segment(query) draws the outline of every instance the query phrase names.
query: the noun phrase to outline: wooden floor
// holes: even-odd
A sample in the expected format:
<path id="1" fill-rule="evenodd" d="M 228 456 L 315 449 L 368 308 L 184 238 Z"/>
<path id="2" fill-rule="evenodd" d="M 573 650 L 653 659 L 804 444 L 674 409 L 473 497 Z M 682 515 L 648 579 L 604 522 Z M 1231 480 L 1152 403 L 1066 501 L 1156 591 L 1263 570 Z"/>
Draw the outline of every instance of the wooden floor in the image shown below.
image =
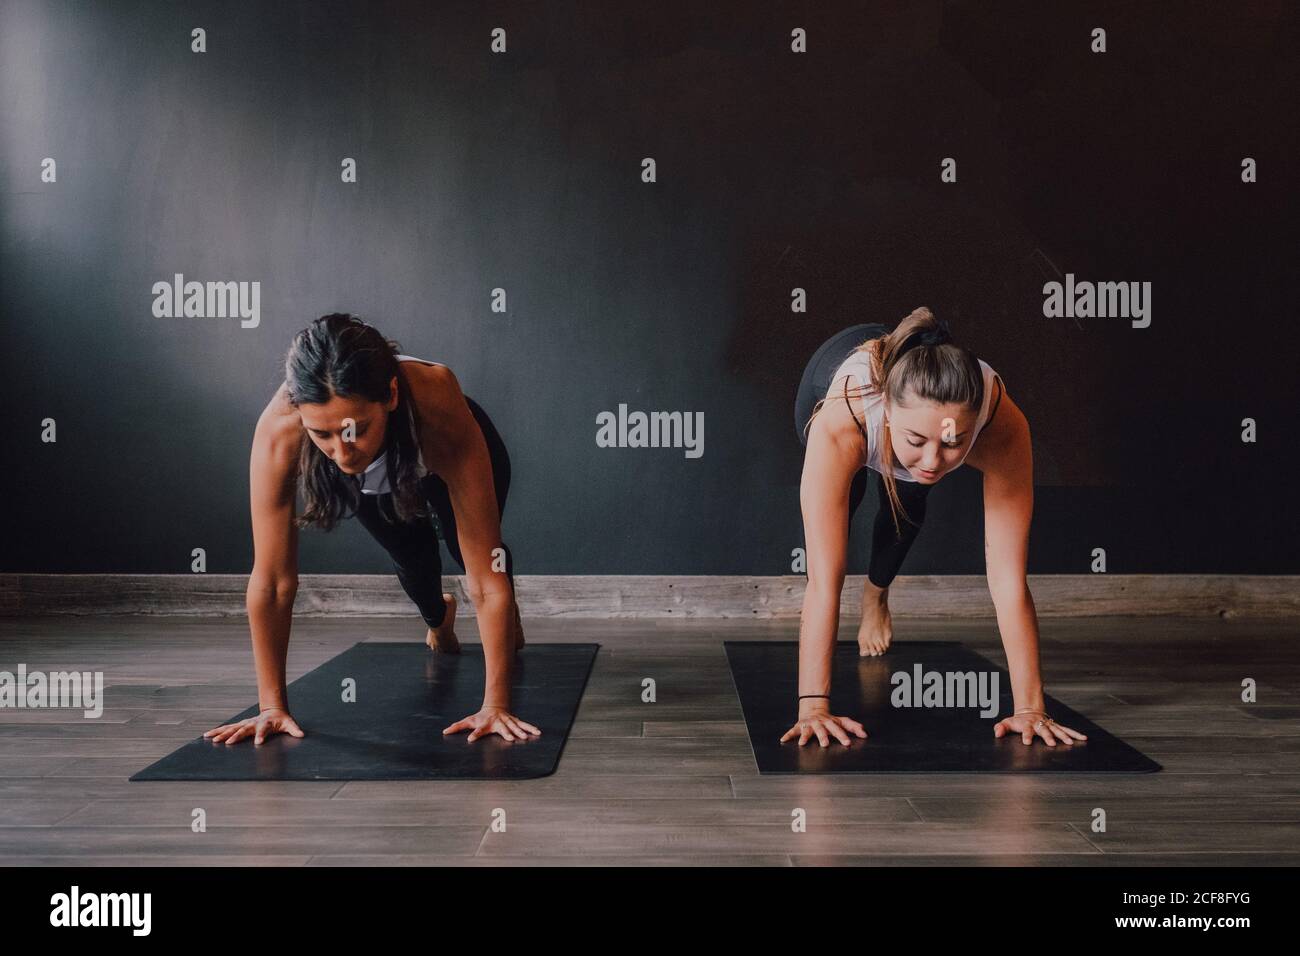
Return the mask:
<path id="1" fill-rule="evenodd" d="M 128 782 L 126 777 L 256 700 L 247 624 L 241 618 L 0 618 L 0 670 L 103 670 L 109 704 L 100 720 L 85 720 L 78 711 L 0 711 L 0 861 L 6 864 L 291 865 L 703 864 L 776 865 L 856 864 L 1295 865 L 1300 862 L 1300 637 L 1293 623 L 1125 618 L 1043 621 L 1047 691 L 1164 764 L 1162 773 L 1130 776 L 948 774 L 762 777 L 755 767 L 721 641 L 729 639 L 794 640 L 792 625 L 772 622 L 524 620 L 530 642 L 595 641 L 602 644 L 575 726 L 553 777 L 521 782 Z M 412 620 L 295 621 L 289 678 L 294 679 L 360 640 L 422 640 L 423 623 Z M 994 624 L 896 618 L 896 640 L 960 639 L 1004 666 Z M 1259 684 L 1259 704 L 1240 704 L 1240 684 L 1248 676 Z M 656 678 L 658 703 L 641 703 L 640 681 Z M 189 820 L 195 807 L 206 810 L 208 832 L 192 833 Z M 791 833 L 792 808 L 807 810 L 807 833 Z M 491 813 L 506 809 L 507 833 L 489 832 Z M 1107 811 L 1107 833 L 1089 829 L 1095 807 Z M 473 622 L 466 622 L 461 639 L 474 640 Z"/>

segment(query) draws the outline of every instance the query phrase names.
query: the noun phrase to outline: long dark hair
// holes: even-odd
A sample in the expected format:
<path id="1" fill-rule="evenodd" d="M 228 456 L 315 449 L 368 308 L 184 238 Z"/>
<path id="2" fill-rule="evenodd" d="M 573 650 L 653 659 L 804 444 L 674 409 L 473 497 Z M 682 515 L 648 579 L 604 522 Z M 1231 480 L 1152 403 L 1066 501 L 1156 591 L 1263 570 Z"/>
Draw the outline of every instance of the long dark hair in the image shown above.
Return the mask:
<path id="1" fill-rule="evenodd" d="M 387 474 L 396 520 L 405 523 L 429 513 L 419 485 L 417 422 L 407 385 L 399 373 L 397 356 L 402 347 L 357 317 L 345 312 L 324 315 L 296 334 L 285 358 L 285 380 L 290 404 L 325 404 L 335 395 L 345 398 L 354 396 L 386 404 L 390 397 L 390 382 L 396 377 L 399 396 L 396 408 L 388 414 L 383 451 L 387 453 Z M 360 502 L 360 480 L 345 474 L 305 435 L 300 449 L 298 489 L 305 498 L 304 512 L 295 520 L 299 528 L 315 525 L 329 532 L 340 519 L 354 515 Z M 378 509 L 383 519 L 392 523 L 382 507 Z"/>
<path id="2" fill-rule="evenodd" d="M 902 404 L 906 391 L 911 390 L 917 398 L 941 404 L 958 404 L 978 413 L 984 400 L 984 375 L 977 356 L 968 349 L 954 343 L 946 322 L 938 321 L 928 308 L 920 307 L 905 317 L 893 331 L 860 344 L 855 351 L 866 351 L 870 358 L 873 385 L 849 390 L 852 395 L 885 394 L 894 405 Z M 900 513 L 911 523 L 899 498 L 894 467 L 896 463 L 888 426 L 882 418 L 878 443 L 881 450 L 882 477 L 889 499 L 896 532 L 901 537 Z M 815 405 L 813 415 L 830 399 L 844 397 L 837 394 L 827 396 Z"/>

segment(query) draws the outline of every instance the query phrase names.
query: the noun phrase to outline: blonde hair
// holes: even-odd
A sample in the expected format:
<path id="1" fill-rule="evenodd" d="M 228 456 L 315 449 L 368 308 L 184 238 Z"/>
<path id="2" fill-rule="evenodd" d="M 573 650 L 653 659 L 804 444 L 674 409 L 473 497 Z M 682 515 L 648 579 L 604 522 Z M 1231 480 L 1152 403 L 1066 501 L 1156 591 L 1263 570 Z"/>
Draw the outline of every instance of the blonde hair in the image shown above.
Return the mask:
<path id="1" fill-rule="evenodd" d="M 959 404 L 976 411 L 981 408 L 984 396 L 984 380 L 978 358 L 969 350 L 953 343 L 946 322 L 939 321 L 927 307 L 919 307 L 903 319 L 893 331 L 863 342 L 851 354 L 866 352 L 870 360 L 872 385 L 855 387 L 854 398 L 879 393 L 896 405 L 902 405 L 909 390 L 919 399 L 940 404 Z M 901 536 L 900 513 L 910 522 L 898 494 L 894 468 L 897 463 L 887 422 L 882 419 L 877 442 L 881 451 L 881 474 L 889 500 L 896 533 Z M 844 395 L 828 395 L 817 402 L 805 428 L 805 433 L 826 401 L 843 398 L 848 403 L 850 392 L 846 382 Z M 850 403 L 849 410 L 857 422 L 857 415 Z"/>

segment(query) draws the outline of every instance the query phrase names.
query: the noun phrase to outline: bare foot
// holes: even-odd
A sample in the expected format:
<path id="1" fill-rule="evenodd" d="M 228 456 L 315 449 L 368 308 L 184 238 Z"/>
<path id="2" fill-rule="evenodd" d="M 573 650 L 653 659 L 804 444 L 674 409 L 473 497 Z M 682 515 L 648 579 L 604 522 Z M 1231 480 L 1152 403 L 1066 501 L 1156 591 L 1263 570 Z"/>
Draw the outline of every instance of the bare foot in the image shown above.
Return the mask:
<path id="1" fill-rule="evenodd" d="M 460 645 L 454 629 L 457 604 L 454 595 L 444 592 L 443 598 L 447 606 L 443 623 L 437 628 L 429 628 L 426 637 L 426 642 L 430 649 L 436 652 L 449 653 L 455 654 L 460 652 Z"/>
<path id="2" fill-rule="evenodd" d="M 525 646 L 525 641 L 519 609 L 516 602 L 514 605 L 514 620 L 515 642 L 515 648 L 516 652 Z"/>
<path id="3" fill-rule="evenodd" d="M 878 589 L 867 579 L 864 584 L 862 621 L 859 628 L 858 637 L 860 656 L 879 656 L 886 652 L 892 641 L 892 619 L 888 604 L 888 588 Z"/>

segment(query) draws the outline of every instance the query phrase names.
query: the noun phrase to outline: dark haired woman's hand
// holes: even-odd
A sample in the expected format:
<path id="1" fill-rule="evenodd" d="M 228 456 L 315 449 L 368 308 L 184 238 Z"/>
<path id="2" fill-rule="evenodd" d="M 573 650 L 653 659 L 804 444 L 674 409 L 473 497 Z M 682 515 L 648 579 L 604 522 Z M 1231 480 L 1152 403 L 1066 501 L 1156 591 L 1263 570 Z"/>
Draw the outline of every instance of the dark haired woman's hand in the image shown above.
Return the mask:
<path id="1" fill-rule="evenodd" d="M 266 738 L 277 733 L 286 733 L 294 737 L 301 738 L 306 736 L 287 710 L 273 708 L 263 712 L 256 716 L 217 727 L 204 733 L 204 738 L 210 738 L 216 743 L 233 744 L 250 736 L 254 737 L 255 745 L 261 745 Z"/>
<path id="2" fill-rule="evenodd" d="M 1020 733 L 1024 745 L 1031 745 L 1036 735 L 1041 736 L 1048 746 L 1057 746 L 1057 739 L 1066 744 L 1072 746 L 1075 740 L 1087 741 L 1086 736 L 1052 720 L 1049 716 L 1042 712 L 1028 712 L 1003 719 L 994 726 L 995 737 L 1000 738 L 1009 733 Z"/>
<path id="3" fill-rule="evenodd" d="M 538 728 L 516 717 L 504 708 L 486 706 L 478 712 L 454 723 L 443 731 L 444 735 L 456 733 L 466 730 L 471 731 L 467 742 L 472 742 L 483 736 L 495 733 L 510 741 L 528 739 L 529 736 L 539 736 L 541 732 Z"/>
<path id="4" fill-rule="evenodd" d="M 846 746 L 850 745 L 849 733 L 865 740 L 868 735 L 860 723 L 850 718 L 832 715 L 827 704 L 817 704 L 801 705 L 800 720 L 780 738 L 781 744 L 798 735 L 799 745 L 803 747 L 813 735 L 817 737 L 822 747 L 827 747 L 832 736 L 842 744 Z"/>

